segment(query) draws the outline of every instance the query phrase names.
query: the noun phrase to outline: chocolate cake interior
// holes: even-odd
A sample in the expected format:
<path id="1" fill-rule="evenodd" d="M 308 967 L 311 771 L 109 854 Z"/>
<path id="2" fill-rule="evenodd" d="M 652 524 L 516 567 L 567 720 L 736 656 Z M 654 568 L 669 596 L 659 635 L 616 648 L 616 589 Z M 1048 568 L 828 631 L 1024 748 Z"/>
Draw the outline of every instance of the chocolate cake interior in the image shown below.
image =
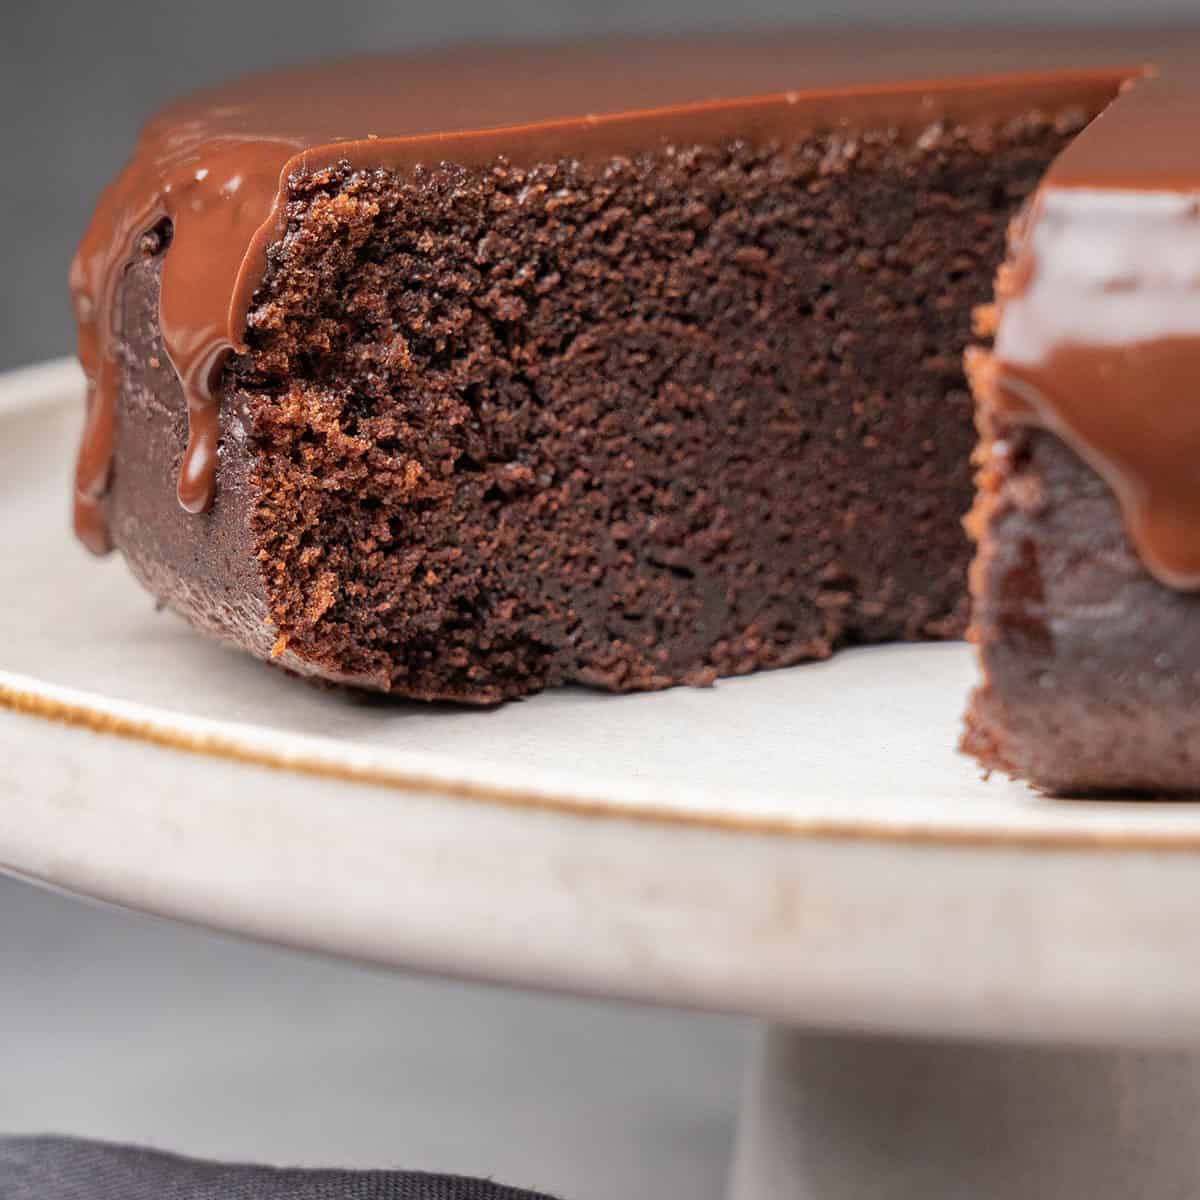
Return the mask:
<path id="1" fill-rule="evenodd" d="M 975 306 L 988 300 L 1009 220 L 1059 151 L 1094 113 L 1074 104 L 993 122 L 933 125 L 918 136 L 885 131 L 808 135 L 795 142 L 711 144 L 589 163 L 355 170 L 347 164 L 290 179 L 286 236 L 274 246 L 248 318 L 248 351 L 225 371 L 221 433 L 251 444 L 247 479 L 220 483 L 254 493 L 252 529 L 276 643 L 333 675 L 416 696 L 491 701 L 570 681 L 617 689 L 653 688 L 823 657 L 840 644 L 961 636 L 965 625 L 968 542 L 960 523 L 971 502 L 972 403 L 961 365 Z M 126 277 L 126 327 L 154 313 L 158 250 Z M 126 384 L 137 417 L 137 364 Z M 177 413 L 175 463 L 187 432 Z"/>

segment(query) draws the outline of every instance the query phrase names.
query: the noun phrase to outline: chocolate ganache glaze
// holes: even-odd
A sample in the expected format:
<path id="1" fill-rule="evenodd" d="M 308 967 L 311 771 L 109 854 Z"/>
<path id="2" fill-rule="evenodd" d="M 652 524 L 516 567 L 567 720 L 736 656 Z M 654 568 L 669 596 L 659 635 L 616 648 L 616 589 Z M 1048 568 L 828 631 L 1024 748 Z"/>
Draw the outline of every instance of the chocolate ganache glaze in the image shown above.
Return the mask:
<path id="1" fill-rule="evenodd" d="M 1000 282 L 995 354 L 987 373 L 987 401 L 1006 420 L 1039 424 L 1062 438 L 1106 480 L 1120 504 L 1127 530 L 1147 569 L 1166 586 L 1192 591 L 1200 585 L 1200 282 L 1200 90 L 1176 76 L 1146 78 L 1098 118 L 1058 161 L 1013 236 L 1013 257 Z"/>
<path id="2" fill-rule="evenodd" d="M 1015 116 L 1032 108 L 1073 103 L 1094 112 L 1141 69 L 1094 65 L 1127 58 L 1123 38 L 1079 52 L 1074 40 L 921 35 L 920 45 L 882 34 L 847 37 L 820 35 L 467 50 L 398 58 L 377 57 L 276 72 L 196 94 L 165 109 L 145 127 L 130 163 L 105 192 L 73 263 L 70 285 L 79 328 L 78 353 L 89 383 L 88 411 L 76 472 L 74 523 L 80 539 L 97 554 L 110 550 L 106 499 L 111 480 L 115 413 L 120 374 L 117 297 L 122 277 L 145 236 L 159 226 L 170 233 L 161 279 L 160 320 L 163 340 L 187 401 L 189 436 L 178 479 L 179 503 L 199 514 L 214 502 L 219 454 L 218 385 L 231 356 L 245 351 L 246 316 L 266 268 L 268 248 L 285 235 L 289 177 L 342 162 L 357 168 L 411 169 L 446 162 L 471 165 L 568 157 L 597 161 L 674 144 L 779 138 L 819 129 L 894 128 L 916 132 L 936 122 Z M 1108 171 L 1107 124 L 1083 135 L 1071 187 L 1085 187 L 1089 161 Z M 1138 88 L 1120 102 L 1126 124 L 1157 129 L 1152 92 Z M 1151 163 L 1127 157 L 1121 192 L 1140 197 Z M 1063 403 L 1059 423 L 1070 436 L 1074 409 Z M 1188 350 L 1165 347 L 1162 370 Z M 1048 412 L 1048 386 L 1030 414 Z"/>

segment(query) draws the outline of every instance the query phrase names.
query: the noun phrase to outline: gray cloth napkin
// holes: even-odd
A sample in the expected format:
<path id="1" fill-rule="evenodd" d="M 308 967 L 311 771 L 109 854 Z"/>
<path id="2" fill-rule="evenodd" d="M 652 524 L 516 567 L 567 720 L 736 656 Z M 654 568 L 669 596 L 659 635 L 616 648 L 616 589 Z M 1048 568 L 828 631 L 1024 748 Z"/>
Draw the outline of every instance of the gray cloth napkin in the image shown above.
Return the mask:
<path id="1" fill-rule="evenodd" d="M 0 1199 L 5 1200 L 552 1200 L 546 1196 L 474 1179 L 409 1172 L 277 1169 L 254 1166 L 217 1164 L 142 1149 L 60 1137 L 0 1137 Z"/>

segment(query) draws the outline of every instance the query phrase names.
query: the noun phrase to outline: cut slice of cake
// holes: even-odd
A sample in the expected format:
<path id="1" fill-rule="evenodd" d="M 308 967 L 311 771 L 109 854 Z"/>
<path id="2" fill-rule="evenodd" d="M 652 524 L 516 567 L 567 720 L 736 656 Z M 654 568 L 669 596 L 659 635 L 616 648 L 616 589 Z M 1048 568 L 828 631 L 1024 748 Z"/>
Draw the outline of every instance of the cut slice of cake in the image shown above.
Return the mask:
<path id="1" fill-rule="evenodd" d="M 963 746 L 982 762 L 1058 792 L 1200 790 L 1200 154 L 1200 90 L 1169 75 L 1142 81 L 1089 128 L 1056 163 L 1026 215 L 1014 225 L 1011 254 L 997 285 L 994 353 L 974 356 L 972 372 L 980 410 L 979 497 L 970 523 L 980 550 L 973 566 L 973 635 L 984 678 L 972 699 Z"/>
<path id="2" fill-rule="evenodd" d="M 95 547 L 115 544 L 156 597 L 197 624 L 300 672 L 410 696 L 490 702 L 570 681 L 617 689 L 654 688 L 824 657 L 841 644 L 962 635 L 968 544 L 959 523 L 970 502 L 971 401 L 961 367 L 973 306 L 986 296 L 1008 222 L 1058 152 L 1117 89 L 1113 72 L 869 86 L 707 102 L 706 59 L 732 94 L 802 75 L 774 44 L 762 42 L 650 47 L 614 80 L 615 50 L 556 49 L 364 62 L 268 76 L 184 101 L 150 123 L 131 165 L 104 200 L 75 266 L 82 355 L 95 389 L 79 478 L 77 527 Z M 476 128 L 498 94 L 500 128 Z M 622 110 L 632 99 L 692 102 Z"/>
<path id="3" fill-rule="evenodd" d="M 1200 668 L 1189 454 L 1199 441 L 1188 420 L 1156 415 L 1196 380 L 1192 350 L 1160 339 L 1200 329 L 1190 244 L 1197 184 L 1191 76 L 1180 66 L 1115 98 L 1141 71 L 1065 42 L 932 37 L 919 53 L 888 39 L 795 36 L 463 51 L 296 69 L 228 85 L 175 103 L 147 125 L 131 162 L 103 198 L 71 272 L 90 405 L 76 481 L 76 530 L 93 550 L 119 549 L 149 591 L 198 626 L 297 673 L 410 697 L 489 703 L 569 682 L 620 690 L 668 687 L 820 658 L 847 644 L 961 636 L 966 624 L 974 409 L 962 366 L 976 308 L 988 298 L 1010 220 L 1038 193 L 1000 297 L 997 354 L 975 359 L 983 433 L 974 632 L 986 673 L 969 718 L 968 749 L 1047 788 L 1188 788 L 1200 781 L 1190 747 Z M 1104 415 L 1134 395 L 1152 429 L 1133 458 L 1093 441 L 1091 396 Z M 1129 489 L 1170 458 L 1168 502 L 1139 509 Z M 1127 196 L 1123 217 L 1072 200 L 1099 191 Z M 1175 323 L 1145 316 L 1164 294 L 1183 305 Z"/>

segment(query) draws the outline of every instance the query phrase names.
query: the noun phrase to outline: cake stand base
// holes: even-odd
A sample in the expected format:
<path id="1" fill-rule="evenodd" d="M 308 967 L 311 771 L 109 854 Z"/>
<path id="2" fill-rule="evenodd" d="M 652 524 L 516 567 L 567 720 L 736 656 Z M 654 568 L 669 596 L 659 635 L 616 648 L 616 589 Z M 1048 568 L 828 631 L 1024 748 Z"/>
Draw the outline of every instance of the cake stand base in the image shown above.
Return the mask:
<path id="1" fill-rule="evenodd" d="M 952 1043 L 824 1034 L 771 1025 L 761 1032 L 748 1083 L 730 1191 L 731 1200 L 960 1200 L 965 1195 L 977 1200 L 1061 1200 L 1069 1196 L 1098 1200 L 1200 1196 L 1200 1056 L 1194 1054 Z"/>

